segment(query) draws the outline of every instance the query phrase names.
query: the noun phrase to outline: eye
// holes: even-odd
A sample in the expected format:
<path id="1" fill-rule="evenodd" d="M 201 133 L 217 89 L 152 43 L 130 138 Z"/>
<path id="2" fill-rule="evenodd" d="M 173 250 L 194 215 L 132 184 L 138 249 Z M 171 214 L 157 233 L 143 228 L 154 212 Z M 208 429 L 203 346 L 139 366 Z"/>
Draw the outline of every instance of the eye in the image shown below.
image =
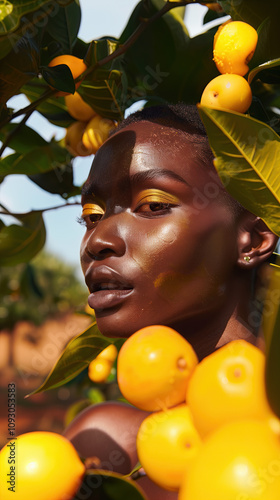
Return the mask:
<path id="1" fill-rule="evenodd" d="M 174 196 L 167 192 L 162 191 L 158 189 L 148 189 L 139 193 L 136 202 L 136 207 L 134 211 L 135 212 L 147 217 L 152 216 L 158 216 L 168 214 L 173 208 L 179 204 L 179 200 Z"/>
<path id="2" fill-rule="evenodd" d="M 158 202 L 154 201 L 156 202 L 145 203 L 138 207 L 137 211 L 138 213 L 157 212 L 162 212 L 169 211 L 172 206 L 170 203 Z"/>
<path id="3" fill-rule="evenodd" d="M 92 204 L 88 203 L 83 206 L 82 216 L 77 221 L 89 228 L 92 226 L 102 218 L 105 212 L 105 210 L 100 205 L 92 203 Z"/>

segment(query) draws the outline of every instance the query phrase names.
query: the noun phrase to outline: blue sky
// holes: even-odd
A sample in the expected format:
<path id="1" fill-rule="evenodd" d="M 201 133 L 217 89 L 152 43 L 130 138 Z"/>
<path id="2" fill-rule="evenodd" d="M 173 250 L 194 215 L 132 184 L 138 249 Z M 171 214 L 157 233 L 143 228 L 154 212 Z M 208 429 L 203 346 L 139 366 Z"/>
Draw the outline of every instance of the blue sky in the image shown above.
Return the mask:
<path id="1" fill-rule="evenodd" d="M 82 12 L 82 18 L 79 37 L 87 42 L 105 35 L 109 35 L 118 37 L 122 31 L 130 15 L 138 0 L 102 0 L 102 2 L 94 0 L 80 0 Z M 78 206 L 45 212 L 44 218 L 47 230 L 47 249 L 58 255 L 65 261 L 76 265 L 78 276 L 81 276 L 79 261 L 79 251 L 80 243 L 84 230 L 76 221 L 81 212 Z M 14 212 L 24 212 L 33 209 L 41 209 L 62 204 L 61 197 L 54 195 L 50 195 L 23 176 L 9 176 L 0 186 L 0 198 L 2 203 Z M 58 140 L 65 135 L 65 129 L 52 126 L 35 111 L 27 123 L 48 140 L 55 135 Z M 197 5 L 191 5 L 187 10 L 185 21 L 191 36 L 197 34 L 201 28 L 201 21 L 206 9 Z M 81 184 L 86 180 L 93 157 L 77 157 L 74 162 L 75 184 Z M 21 95 L 10 101 L 9 105 L 16 109 L 23 107 L 27 103 Z"/>

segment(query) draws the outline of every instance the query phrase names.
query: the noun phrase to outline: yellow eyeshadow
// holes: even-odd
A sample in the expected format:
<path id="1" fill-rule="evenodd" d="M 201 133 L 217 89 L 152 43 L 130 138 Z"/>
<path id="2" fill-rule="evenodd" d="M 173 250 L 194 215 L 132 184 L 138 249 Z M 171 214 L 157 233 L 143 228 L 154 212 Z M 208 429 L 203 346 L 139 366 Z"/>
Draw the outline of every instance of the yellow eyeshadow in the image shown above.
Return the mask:
<path id="1" fill-rule="evenodd" d="M 83 207 L 82 216 L 83 216 L 94 214 L 104 214 L 104 210 L 100 205 L 92 203 L 86 203 Z"/>
<path id="2" fill-rule="evenodd" d="M 171 194 L 161 190 L 157 189 L 147 189 L 145 190 L 140 192 L 138 196 L 137 195 L 136 204 L 138 205 L 143 202 L 150 203 L 166 203 L 175 204 L 179 203 L 179 199 L 175 196 L 171 195 Z"/>

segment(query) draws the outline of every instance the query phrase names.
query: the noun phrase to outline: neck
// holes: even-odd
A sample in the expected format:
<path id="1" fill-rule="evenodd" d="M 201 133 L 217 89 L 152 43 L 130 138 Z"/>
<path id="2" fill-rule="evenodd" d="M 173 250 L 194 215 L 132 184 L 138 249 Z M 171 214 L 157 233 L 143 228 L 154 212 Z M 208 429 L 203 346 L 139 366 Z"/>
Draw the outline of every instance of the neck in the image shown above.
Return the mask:
<path id="1" fill-rule="evenodd" d="M 192 345 L 195 350 L 197 355 L 200 360 L 210 354 L 223 345 L 233 340 L 242 339 L 256 345 L 256 337 L 250 313 L 251 309 L 250 305 L 252 292 L 251 287 L 251 275 L 241 274 L 236 276 L 228 287 L 228 292 L 222 305 L 210 314 L 208 312 L 197 317 L 177 322 L 169 325 L 183 335 Z"/>

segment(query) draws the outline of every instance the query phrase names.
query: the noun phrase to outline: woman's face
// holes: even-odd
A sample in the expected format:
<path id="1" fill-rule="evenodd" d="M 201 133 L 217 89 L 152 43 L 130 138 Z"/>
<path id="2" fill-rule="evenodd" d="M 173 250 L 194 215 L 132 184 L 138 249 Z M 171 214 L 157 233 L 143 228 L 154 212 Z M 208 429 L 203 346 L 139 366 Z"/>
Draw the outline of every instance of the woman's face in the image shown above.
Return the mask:
<path id="1" fill-rule="evenodd" d="M 237 256 L 236 243 L 236 223 L 232 210 L 225 201 L 224 191 L 214 171 L 200 164 L 194 153 L 194 147 L 181 132 L 149 122 L 140 122 L 130 125 L 118 132 L 104 144 L 95 157 L 92 168 L 83 190 L 82 205 L 86 228 L 81 247 L 81 264 L 90 293 L 89 305 L 95 309 L 98 327 L 105 336 L 127 337 L 142 327 L 152 324 L 174 325 L 178 321 L 189 321 L 197 317 L 207 319 L 208 312 L 216 313 L 225 305 L 230 289 L 231 279 Z"/>

